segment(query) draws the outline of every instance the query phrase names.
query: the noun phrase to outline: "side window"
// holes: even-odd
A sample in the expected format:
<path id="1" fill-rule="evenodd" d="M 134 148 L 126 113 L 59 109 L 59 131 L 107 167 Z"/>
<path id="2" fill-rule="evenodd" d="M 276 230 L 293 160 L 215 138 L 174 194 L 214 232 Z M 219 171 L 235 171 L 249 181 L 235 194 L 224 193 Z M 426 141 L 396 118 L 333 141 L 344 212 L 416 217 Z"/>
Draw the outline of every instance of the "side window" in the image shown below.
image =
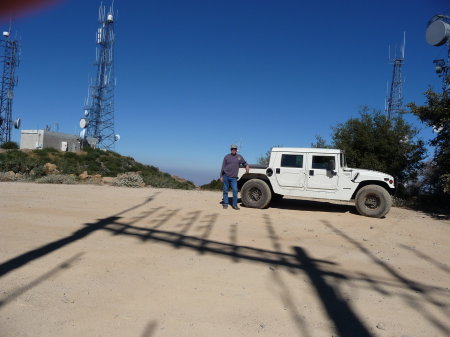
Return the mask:
<path id="1" fill-rule="evenodd" d="M 303 155 L 298 155 L 282 154 L 281 163 L 281 167 L 285 167 L 302 168 L 303 166 Z"/>
<path id="2" fill-rule="evenodd" d="M 335 161 L 335 157 L 333 156 L 313 156 L 312 163 L 312 169 L 326 169 L 329 167 L 329 163 Z"/>

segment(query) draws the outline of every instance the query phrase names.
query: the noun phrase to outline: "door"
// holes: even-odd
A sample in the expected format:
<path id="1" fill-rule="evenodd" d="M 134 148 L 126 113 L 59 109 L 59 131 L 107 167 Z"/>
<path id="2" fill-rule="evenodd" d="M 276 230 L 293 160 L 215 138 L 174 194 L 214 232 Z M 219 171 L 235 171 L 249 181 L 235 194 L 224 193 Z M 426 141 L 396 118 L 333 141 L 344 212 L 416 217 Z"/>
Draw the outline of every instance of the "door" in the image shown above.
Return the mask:
<path id="1" fill-rule="evenodd" d="M 293 187 L 297 188 L 304 189 L 305 185 L 305 177 L 306 177 L 304 165 L 304 154 L 291 154 L 285 153 L 281 154 L 280 161 L 275 170 L 275 174 L 279 187 Z"/>
<path id="2" fill-rule="evenodd" d="M 337 167 L 337 160 L 336 155 L 328 155 L 310 154 L 310 159 L 308 162 L 310 163 L 308 171 L 308 179 L 307 188 L 317 190 L 336 190 L 338 185 L 338 176 L 336 172 Z M 336 169 L 330 170 L 330 168 L 336 168 Z"/>

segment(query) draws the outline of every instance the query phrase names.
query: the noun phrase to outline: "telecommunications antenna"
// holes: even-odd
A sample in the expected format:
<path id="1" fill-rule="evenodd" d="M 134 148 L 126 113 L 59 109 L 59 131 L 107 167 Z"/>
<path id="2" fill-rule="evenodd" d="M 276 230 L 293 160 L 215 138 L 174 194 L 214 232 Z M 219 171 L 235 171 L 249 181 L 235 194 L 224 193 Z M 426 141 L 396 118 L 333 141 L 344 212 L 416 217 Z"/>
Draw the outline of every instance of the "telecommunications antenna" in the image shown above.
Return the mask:
<path id="1" fill-rule="evenodd" d="M 400 114 L 403 110 L 403 84 L 404 82 L 402 68 L 404 64 L 405 56 L 406 33 L 404 32 L 403 40 L 403 44 L 400 48 L 400 56 L 396 57 L 396 51 L 394 51 L 394 57 L 391 61 L 391 57 L 390 46 L 389 49 L 389 63 L 393 65 L 392 78 L 390 88 L 387 93 L 387 97 L 385 101 L 385 110 L 389 120 L 395 115 Z"/>
<path id="2" fill-rule="evenodd" d="M 11 36 L 11 26 L 8 31 L 4 31 L 0 37 L 0 145 L 11 140 L 11 135 L 13 127 L 20 126 L 20 120 L 17 125 L 17 120 L 13 120 L 13 107 L 14 89 L 18 82 L 16 74 L 16 70 L 19 64 L 19 58 L 20 50 L 19 41 L 15 39 Z"/>
<path id="3" fill-rule="evenodd" d="M 444 94 L 447 94 L 450 87 L 450 17 L 442 14 L 432 16 L 427 25 L 426 35 L 426 39 L 427 43 L 433 46 L 437 46 L 447 45 L 447 59 L 436 59 L 432 61 L 435 65 L 435 71 L 438 76 L 442 78 L 442 86 Z"/>
<path id="4" fill-rule="evenodd" d="M 18 118 L 14 121 L 14 127 L 15 129 L 19 129 L 21 125 L 21 120 L 22 119 Z"/>
<path id="5" fill-rule="evenodd" d="M 450 20 L 450 17 L 443 15 L 434 15 L 430 20 L 427 27 L 426 34 L 426 39 L 427 43 L 433 46 L 440 46 L 446 43 L 450 40 L 450 23 L 445 21 Z"/>
<path id="6" fill-rule="evenodd" d="M 96 59 L 95 63 L 96 75 L 92 80 L 88 92 L 88 96 L 83 111 L 84 117 L 80 121 L 80 127 L 86 130 L 86 138 L 96 138 L 96 146 L 101 149 L 108 150 L 112 150 L 116 141 L 114 117 L 115 110 L 114 99 L 115 86 L 114 63 L 115 27 L 116 13 L 114 9 L 114 0 L 108 10 L 103 4 L 100 5 L 98 13 L 98 21 L 99 25 L 95 33 L 96 51 Z"/>

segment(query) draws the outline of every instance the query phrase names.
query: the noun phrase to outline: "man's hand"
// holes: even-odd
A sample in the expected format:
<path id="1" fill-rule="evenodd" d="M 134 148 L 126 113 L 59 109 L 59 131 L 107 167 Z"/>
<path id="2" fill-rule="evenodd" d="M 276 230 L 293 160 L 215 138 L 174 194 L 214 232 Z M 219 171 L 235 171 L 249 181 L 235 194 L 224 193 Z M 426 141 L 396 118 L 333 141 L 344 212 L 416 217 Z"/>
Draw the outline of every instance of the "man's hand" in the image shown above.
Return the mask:
<path id="1" fill-rule="evenodd" d="M 223 184 L 223 177 L 220 177 L 220 180 Z"/>
<path id="2" fill-rule="evenodd" d="M 250 169 L 248 164 L 245 168 L 246 169 L 246 173 L 249 173 Z"/>

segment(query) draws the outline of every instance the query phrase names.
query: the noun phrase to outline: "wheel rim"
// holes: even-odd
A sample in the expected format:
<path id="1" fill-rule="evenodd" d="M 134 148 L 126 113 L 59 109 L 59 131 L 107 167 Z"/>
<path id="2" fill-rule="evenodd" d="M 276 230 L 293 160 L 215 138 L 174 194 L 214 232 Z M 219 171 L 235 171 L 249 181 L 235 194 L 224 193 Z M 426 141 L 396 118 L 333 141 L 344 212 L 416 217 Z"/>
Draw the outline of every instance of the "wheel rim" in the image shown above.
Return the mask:
<path id="1" fill-rule="evenodd" d="M 248 195 L 250 200 L 256 202 L 260 200 L 262 196 L 262 191 L 258 188 L 254 187 L 249 190 Z"/>
<path id="2" fill-rule="evenodd" d="M 380 206 L 381 202 L 380 198 L 375 194 L 371 193 L 366 196 L 364 203 L 365 207 L 369 209 L 374 210 L 378 208 Z"/>

